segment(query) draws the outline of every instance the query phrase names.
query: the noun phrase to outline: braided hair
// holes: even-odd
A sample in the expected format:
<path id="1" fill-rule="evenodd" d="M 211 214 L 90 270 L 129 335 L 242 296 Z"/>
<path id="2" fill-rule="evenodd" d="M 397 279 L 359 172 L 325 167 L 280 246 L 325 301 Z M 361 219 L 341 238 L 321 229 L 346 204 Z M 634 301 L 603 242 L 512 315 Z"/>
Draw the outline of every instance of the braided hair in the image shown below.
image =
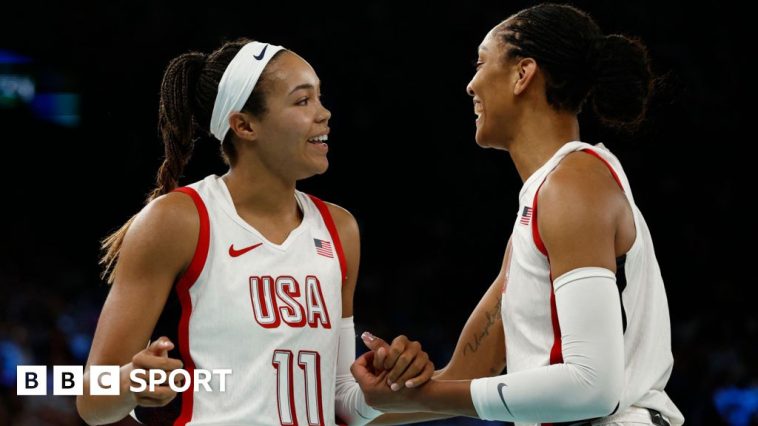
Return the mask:
<path id="1" fill-rule="evenodd" d="M 646 47 L 638 40 L 617 34 L 604 35 L 590 16 L 577 8 L 567 5 L 544 3 L 522 10 L 497 26 L 494 31 L 500 41 L 509 46 L 506 55 L 508 59 L 529 57 L 534 59 L 545 75 L 546 83 L 546 96 L 548 103 L 556 109 L 579 113 L 586 101 L 590 100 L 595 111 L 604 124 L 633 130 L 643 121 L 654 82 Z"/>
<path id="2" fill-rule="evenodd" d="M 164 146 L 164 159 L 157 173 L 155 188 L 148 194 L 145 204 L 177 188 L 179 179 L 192 154 L 196 138 L 200 133 L 209 134 L 210 121 L 220 81 L 228 65 L 243 46 L 252 41 L 248 39 L 239 39 L 225 44 L 210 54 L 195 52 L 185 53 L 171 60 L 165 71 L 160 89 L 160 98 L 158 116 L 158 126 Z M 124 237 L 136 217 L 134 214 L 121 228 L 102 240 L 101 247 L 103 254 L 99 263 L 104 266 L 102 276 L 110 283 L 114 282 L 113 269 L 118 258 Z M 260 118 L 266 114 L 265 94 L 267 85 L 265 69 L 258 82 L 245 104 L 242 110 Z M 221 154 L 227 165 L 236 162 L 236 151 L 231 140 L 233 132 L 228 132 L 221 144 Z"/>

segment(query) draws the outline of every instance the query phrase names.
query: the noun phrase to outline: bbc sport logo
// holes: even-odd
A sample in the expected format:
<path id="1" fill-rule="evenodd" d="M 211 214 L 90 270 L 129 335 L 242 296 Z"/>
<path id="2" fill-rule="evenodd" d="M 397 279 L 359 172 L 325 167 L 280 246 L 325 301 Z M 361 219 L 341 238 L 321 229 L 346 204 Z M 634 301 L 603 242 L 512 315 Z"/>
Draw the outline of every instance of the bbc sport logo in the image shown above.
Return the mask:
<path id="1" fill-rule="evenodd" d="M 132 384 L 129 388 L 130 392 L 154 391 L 156 387 L 166 384 L 175 392 L 184 392 L 192 386 L 195 393 L 201 390 L 208 392 L 226 392 L 226 376 L 233 374 L 231 369 L 215 369 L 211 370 L 195 369 L 191 372 L 183 369 L 172 370 L 169 374 L 162 370 L 153 369 L 148 371 L 141 369 L 135 369 L 130 372 L 130 377 Z M 94 395 L 120 395 L 120 367 L 116 365 L 92 365 L 89 371 L 89 394 Z M 47 395 L 48 390 L 47 381 L 47 373 L 48 367 L 43 365 L 17 365 L 17 395 L 21 396 L 30 395 Z M 83 395 L 84 369 L 82 365 L 70 365 L 68 366 L 53 366 L 52 382 L 53 386 L 53 395 Z M 181 385 L 176 384 L 177 375 L 182 377 L 183 381 Z M 218 379 L 213 381 L 214 375 Z M 213 388 L 212 383 L 218 387 Z"/>

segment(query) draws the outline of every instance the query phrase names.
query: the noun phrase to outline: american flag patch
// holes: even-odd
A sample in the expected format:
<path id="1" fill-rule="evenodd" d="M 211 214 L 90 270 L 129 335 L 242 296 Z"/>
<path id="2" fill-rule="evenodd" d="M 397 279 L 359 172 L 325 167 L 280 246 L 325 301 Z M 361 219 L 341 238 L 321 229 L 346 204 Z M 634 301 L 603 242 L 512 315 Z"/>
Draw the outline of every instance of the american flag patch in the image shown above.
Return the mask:
<path id="1" fill-rule="evenodd" d="M 330 242 L 323 240 L 318 239 L 314 239 L 314 242 L 316 249 L 317 254 L 329 258 L 333 258 L 332 250 L 332 246 Z"/>
<path id="2" fill-rule="evenodd" d="M 532 208 L 527 206 L 525 206 L 521 215 L 520 222 L 523 225 L 528 225 L 532 216 Z"/>

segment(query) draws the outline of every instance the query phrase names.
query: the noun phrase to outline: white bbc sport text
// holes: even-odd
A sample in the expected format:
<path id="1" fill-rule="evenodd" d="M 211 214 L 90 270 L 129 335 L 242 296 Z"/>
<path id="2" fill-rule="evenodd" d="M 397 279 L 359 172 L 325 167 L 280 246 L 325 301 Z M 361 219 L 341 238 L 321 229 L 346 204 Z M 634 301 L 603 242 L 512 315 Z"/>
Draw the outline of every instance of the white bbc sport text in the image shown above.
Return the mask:
<path id="1" fill-rule="evenodd" d="M 130 372 L 130 378 L 133 384 L 128 388 L 132 392 L 154 391 L 156 387 L 165 384 L 176 392 L 183 392 L 193 385 L 193 391 L 220 392 L 226 392 L 226 376 L 232 374 L 232 369 L 194 369 L 191 373 L 183 369 L 174 370 L 168 374 L 162 370 L 154 370 L 135 369 Z M 120 395 L 120 366 L 94 365 L 89 368 L 89 395 Z M 48 367 L 43 365 L 17 365 L 17 395 L 21 396 L 32 395 L 47 395 L 47 373 Z M 83 366 L 72 365 L 70 366 L 53 366 L 53 395 L 83 395 L 84 370 Z M 213 375 L 218 377 L 215 390 L 212 385 Z M 175 383 L 176 376 L 181 376 L 183 380 L 182 384 Z"/>

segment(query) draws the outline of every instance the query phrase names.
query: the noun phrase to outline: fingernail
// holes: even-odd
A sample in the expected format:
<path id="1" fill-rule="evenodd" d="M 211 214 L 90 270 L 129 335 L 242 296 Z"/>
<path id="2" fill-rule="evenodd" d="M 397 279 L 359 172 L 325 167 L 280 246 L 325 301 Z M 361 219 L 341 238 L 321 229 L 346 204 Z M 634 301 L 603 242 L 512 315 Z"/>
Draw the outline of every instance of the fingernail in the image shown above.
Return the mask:
<path id="1" fill-rule="evenodd" d="M 372 335 L 369 331 L 365 331 L 361 336 L 361 338 L 365 341 L 373 342 L 375 340 L 375 336 Z"/>
<path id="2" fill-rule="evenodd" d="M 405 382 L 405 386 L 408 388 L 413 388 L 413 383 L 410 379 L 409 381 Z"/>
<path id="3" fill-rule="evenodd" d="M 400 389 L 401 387 L 400 385 L 396 383 L 392 383 L 390 387 L 393 391 L 396 391 Z"/>
<path id="4" fill-rule="evenodd" d="M 386 382 L 388 386 L 391 386 L 392 384 L 391 380 L 388 378 L 387 378 Z"/>

